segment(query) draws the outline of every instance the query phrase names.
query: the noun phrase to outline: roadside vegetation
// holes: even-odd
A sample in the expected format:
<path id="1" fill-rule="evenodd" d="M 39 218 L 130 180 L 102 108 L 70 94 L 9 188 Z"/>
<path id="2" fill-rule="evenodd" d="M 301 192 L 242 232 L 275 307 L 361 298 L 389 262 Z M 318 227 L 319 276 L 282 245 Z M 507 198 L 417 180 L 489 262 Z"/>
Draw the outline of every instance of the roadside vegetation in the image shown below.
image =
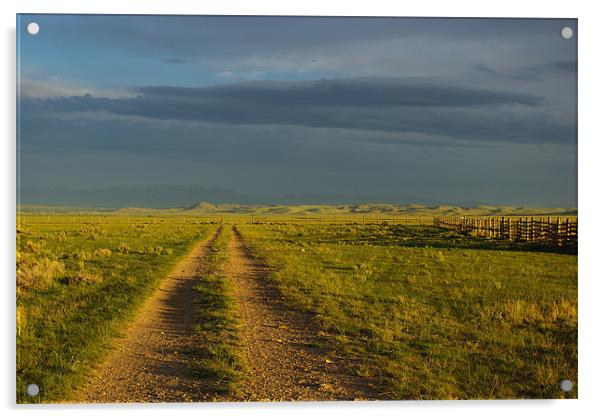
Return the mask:
<path id="1" fill-rule="evenodd" d="M 209 235 L 217 227 L 190 219 L 150 217 L 116 216 L 20 215 L 17 227 L 17 285 L 16 289 L 17 337 L 17 402 L 45 402 L 62 399 L 81 382 L 93 365 L 100 361 L 110 348 L 113 337 L 117 336 L 126 321 L 145 298 L 155 290 L 160 280 L 190 249 L 193 243 Z M 34 398 L 26 396 L 26 386 L 32 382 L 40 386 L 40 394 Z"/>
<path id="2" fill-rule="evenodd" d="M 198 323 L 196 330 L 201 336 L 202 345 L 200 349 L 200 355 L 193 372 L 199 377 L 206 381 L 207 390 L 219 395 L 227 394 L 236 395 L 236 384 L 246 367 L 238 334 L 239 322 L 237 318 L 233 285 L 231 279 L 224 272 L 224 268 L 228 259 L 228 243 L 232 233 L 229 227 L 220 228 L 219 233 L 201 267 L 202 273 L 195 288 L 199 294 L 197 314 Z"/>
<path id="3" fill-rule="evenodd" d="M 324 333 L 334 334 L 340 349 L 362 360 L 363 368 L 356 373 L 380 377 L 383 396 L 395 399 L 452 399 L 549 398 L 576 397 L 577 387 L 567 394 L 560 390 L 559 383 L 563 378 L 577 383 L 577 259 L 575 255 L 540 252 L 532 248 L 511 248 L 507 243 L 484 239 L 477 239 L 430 227 L 377 225 L 240 225 L 239 229 L 254 254 L 275 270 L 270 277 L 281 289 L 291 303 L 314 314 Z"/>

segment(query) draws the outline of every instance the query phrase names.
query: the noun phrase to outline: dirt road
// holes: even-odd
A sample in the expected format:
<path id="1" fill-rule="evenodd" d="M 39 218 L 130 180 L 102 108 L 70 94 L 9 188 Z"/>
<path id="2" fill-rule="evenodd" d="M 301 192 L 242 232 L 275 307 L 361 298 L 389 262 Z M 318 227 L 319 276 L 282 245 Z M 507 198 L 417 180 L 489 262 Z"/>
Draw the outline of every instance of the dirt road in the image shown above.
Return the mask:
<path id="1" fill-rule="evenodd" d="M 205 274 L 203 260 L 221 232 L 221 227 L 212 236 L 195 247 L 187 258 L 179 263 L 170 276 L 164 279 L 156 293 L 147 300 L 121 338 L 117 342 L 117 347 L 100 366 L 96 374 L 73 401 L 78 402 L 152 402 L 334 400 L 374 399 L 379 398 L 372 382 L 358 376 L 353 370 L 358 368 L 351 360 L 334 352 L 327 336 L 320 336 L 312 316 L 290 308 L 277 288 L 266 279 L 269 270 L 252 257 L 238 231 L 233 227 L 228 246 L 228 261 L 223 272 L 234 282 L 235 313 L 241 323 L 240 336 L 248 369 L 237 385 L 237 393 L 217 395 L 208 390 L 206 383 L 195 374 L 194 360 L 198 359 L 203 342 L 195 331 L 198 294 L 193 285 Z"/>
<path id="2" fill-rule="evenodd" d="M 229 245 L 229 261 L 225 272 L 233 280 L 239 315 L 242 323 L 242 340 L 249 369 L 246 377 L 237 386 L 241 392 L 234 400 L 261 401 L 308 400 L 342 400 L 369 399 L 377 397 L 373 386 L 366 380 L 353 373 L 354 364 L 329 349 L 330 343 L 327 338 L 318 336 L 318 330 L 312 317 L 287 306 L 282 295 L 275 286 L 266 280 L 269 270 L 252 257 L 237 230 L 233 228 Z"/>
<path id="3" fill-rule="evenodd" d="M 164 279 L 156 293 L 146 301 L 124 334 L 126 336 L 117 341 L 117 347 L 99 368 L 97 374 L 77 397 L 76 402 L 179 402 L 208 400 L 202 386 L 202 382 L 192 374 L 190 365 L 200 344 L 194 331 L 196 292 L 193 287 L 202 269 L 202 260 L 221 231 L 219 228 L 213 236 L 197 245 L 187 257 L 179 263 L 169 276 Z"/>

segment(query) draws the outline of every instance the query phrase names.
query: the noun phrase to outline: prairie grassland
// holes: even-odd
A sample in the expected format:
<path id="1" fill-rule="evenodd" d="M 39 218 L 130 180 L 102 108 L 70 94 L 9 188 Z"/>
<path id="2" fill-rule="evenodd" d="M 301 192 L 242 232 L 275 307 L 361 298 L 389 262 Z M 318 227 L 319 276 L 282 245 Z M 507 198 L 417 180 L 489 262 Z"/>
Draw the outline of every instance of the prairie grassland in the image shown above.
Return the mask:
<path id="1" fill-rule="evenodd" d="M 156 288 L 158 282 L 189 249 L 194 242 L 209 235 L 217 226 L 200 223 L 191 218 L 173 218 L 118 216 L 60 216 L 20 215 L 17 236 L 17 402 L 47 402 L 64 398 L 65 394 L 73 390 L 94 364 L 99 361 L 111 346 L 111 342 L 138 305 Z M 26 397 L 25 390 L 28 383 L 36 383 L 40 388 L 40 395 L 35 398 Z"/>
<path id="2" fill-rule="evenodd" d="M 384 397 L 399 399 L 545 398 L 576 397 L 577 390 L 564 394 L 557 383 L 565 378 L 577 383 L 577 257 L 531 246 L 462 235 L 455 232 L 415 225 L 337 225 L 309 224 L 243 224 L 238 226 L 252 252 L 275 270 L 270 277 L 293 305 L 314 314 L 323 332 L 335 335 L 340 349 L 361 360 L 357 374 L 378 376 Z M 219 227 L 198 216 L 67 215 L 31 215 L 19 217 L 17 244 L 17 402 L 45 402 L 64 399 L 106 353 L 132 313 L 195 242 L 210 235 Z M 194 371 L 217 394 L 235 393 L 237 381 L 244 373 L 232 285 L 223 268 L 228 258 L 227 244 L 231 228 L 224 227 L 203 264 L 202 275 L 196 287 L 199 300 L 197 331 L 208 344 L 198 349 L 201 355 Z M 42 390 L 36 399 L 24 395 L 28 383 L 37 383 Z M 225 222 L 244 221 L 226 217 Z"/>
<path id="3" fill-rule="evenodd" d="M 558 386 L 561 379 L 577 380 L 577 256 L 538 251 L 528 247 L 514 248 L 507 243 L 469 237 L 431 227 L 374 225 L 290 225 L 240 225 L 240 230 L 254 254 L 276 270 L 270 277 L 293 304 L 314 314 L 324 332 L 334 334 L 341 349 L 361 359 L 365 366 L 356 373 L 380 376 L 384 396 L 396 399 L 558 398 L 577 396 L 577 387 L 571 393 L 563 393 Z"/>

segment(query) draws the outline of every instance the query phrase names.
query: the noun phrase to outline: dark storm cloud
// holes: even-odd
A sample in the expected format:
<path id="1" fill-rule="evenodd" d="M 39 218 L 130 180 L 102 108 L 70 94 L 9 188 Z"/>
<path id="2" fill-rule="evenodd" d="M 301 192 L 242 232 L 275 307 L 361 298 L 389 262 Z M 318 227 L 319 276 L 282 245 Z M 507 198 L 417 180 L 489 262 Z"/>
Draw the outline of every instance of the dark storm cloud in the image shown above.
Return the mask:
<path id="1" fill-rule="evenodd" d="M 274 105 L 299 106 L 324 106 L 381 108 L 398 106 L 409 107 L 475 107 L 493 105 L 520 104 L 531 106 L 536 106 L 544 103 L 542 98 L 526 94 L 486 90 L 450 85 L 429 83 L 414 79 L 396 78 L 356 78 L 354 79 L 325 79 L 314 81 L 258 81 L 219 86 L 197 88 L 179 87 L 144 87 L 137 90 L 146 97 L 191 100 L 223 100 L 253 103 L 266 103 Z"/>
<path id="2" fill-rule="evenodd" d="M 533 95 L 472 88 L 440 82 L 393 78 L 346 79 L 290 82 L 258 81 L 200 88 L 168 87 L 143 87 L 136 90 L 136 97 L 116 98 L 102 98 L 89 95 L 46 99 L 26 99 L 22 105 L 38 111 L 69 112 L 105 112 L 125 116 L 137 116 L 156 119 L 251 125 L 292 125 L 308 127 L 357 129 L 371 131 L 415 133 L 453 137 L 518 142 L 526 141 L 568 143 L 573 140 L 573 125 L 546 113 L 543 99 Z"/>
<path id="3" fill-rule="evenodd" d="M 173 64 L 183 64 L 187 63 L 187 61 L 183 59 L 179 58 L 168 58 L 163 60 L 164 63 Z"/>
<path id="4" fill-rule="evenodd" d="M 572 60 L 568 59 L 570 60 L 559 60 L 549 63 L 549 67 L 560 71 L 564 71 L 568 72 L 573 73 L 577 71 L 577 64 L 576 60 Z"/>
<path id="5" fill-rule="evenodd" d="M 577 64 L 575 60 L 558 60 L 542 64 L 538 64 L 526 65 L 511 69 L 505 69 L 499 70 L 483 64 L 472 65 L 474 69 L 483 73 L 503 78 L 526 81 L 542 81 L 547 74 L 560 72 L 565 73 L 575 73 L 577 70 Z"/>
<path id="6" fill-rule="evenodd" d="M 318 17 L 310 18 L 289 16 L 146 16 L 92 15 L 81 18 L 65 15 L 37 15 L 49 32 L 59 25 L 62 31 L 56 35 L 69 42 L 76 41 L 102 48 L 134 49 L 136 54 L 169 51 L 173 56 L 199 58 L 199 50 L 204 60 L 209 56 L 230 56 L 235 52 L 243 55 L 247 52 L 260 50 L 278 53 L 293 50 L 303 50 L 327 44 L 337 45 L 386 39 L 410 39 L 414 38 L 472 40 L 477 35 L 479 39 L 504 39 L 512 41 L 527 39 L 534 41 L 558 32 L 561 27 L 575 22 L 569 19 L 486 19 L 362 17 Z"/>

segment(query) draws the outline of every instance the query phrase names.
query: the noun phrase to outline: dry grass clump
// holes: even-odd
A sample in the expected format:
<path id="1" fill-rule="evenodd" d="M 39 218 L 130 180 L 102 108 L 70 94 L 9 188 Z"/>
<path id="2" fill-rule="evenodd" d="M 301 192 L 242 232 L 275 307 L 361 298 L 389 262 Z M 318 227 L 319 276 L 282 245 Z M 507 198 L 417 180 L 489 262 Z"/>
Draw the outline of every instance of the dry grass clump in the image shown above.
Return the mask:
<path id="1" fill-rule="evenodd" d="M 60 278 L 65 272 L 65 267 L 62 262 L 45 257 L 36 259 L 26 255 L 22 255 L 17 253 L 17 291 L 27 289 L 45 289 L 53 285 L 56 279 Z"/>
<path id="2" fill-rule="evenodd" d="M 59 232 L 55 234 L 55 237 L 58 242 L 63 242 L 68 240 L 68 236 L 66 232 L 64 231 L 59 231 Z"/>
<path id="3" fill-rule="evenodd" d="M 70 272 L 60 279 L 61 284 L 69 285 L 88 284 L 96 284 L 102 282 L 102 277 L 100 274 L 83 269 L 80 269 L 74 272 Z"/>
<path id="4" fill-rule="evenodd" d="M 145 246 L 142 252 L 145 254 L 150 254 L 161 255 L 172 254 L 174 250 L 167 248 L 168 249 L 161 247 L 163 246 L 157 246 L 153 247 Z"/>
<path id="5" fill-rule="evenodd" d="M 35 242 L 31 241 L 27 241 L 25 245 L 25 249 L 29 252 L 33 253 L 37 253 L 41 251 L 46 243 L 43 241 L 39 241 Z"/>
<path id="6" fill-rule="evenodd" d="M 112 255 L 112 251 L 110 249 L 106 248 L 101 248 L 94 251 L 94 256 L 99 257 L 109 257 Z"/>
<path id="7" fill-rule="evenodd" d="M 577 305 L 566 300 L 555 301 L 545 304 L 538 304 L 521 300 L 515 300 L 513 301 L 507 301 L 502 307 L 502 315 L 506 321 L 519 325 L 525 323 L 553 323 L 560 321 L 577 324 Z"/>
<path id="8" fill-rule="evenodd" d="M 89 240 L 94 240 L 107 233 L 99 228 L 95 227 L 88 226 L 83 228 L 79 231 L 80 235 L 84 237 Z"/>
<path id="9" fill-rule="evenodd" d="M 83 261 L 88 260 L 92 258 L 93 254 L 87 251 L 83 250 L 76 250 L 78 251 L 73 251 L 70 255 L 72 258 Z"/>
<path id="10" fill-rule="evenodd" d="M 117 252 L 124 254 L 128 254 L 131 250 L 130 246 L 126 243 L 122 242 L 123 243 L 120 243 L 117 249 Z"/>

